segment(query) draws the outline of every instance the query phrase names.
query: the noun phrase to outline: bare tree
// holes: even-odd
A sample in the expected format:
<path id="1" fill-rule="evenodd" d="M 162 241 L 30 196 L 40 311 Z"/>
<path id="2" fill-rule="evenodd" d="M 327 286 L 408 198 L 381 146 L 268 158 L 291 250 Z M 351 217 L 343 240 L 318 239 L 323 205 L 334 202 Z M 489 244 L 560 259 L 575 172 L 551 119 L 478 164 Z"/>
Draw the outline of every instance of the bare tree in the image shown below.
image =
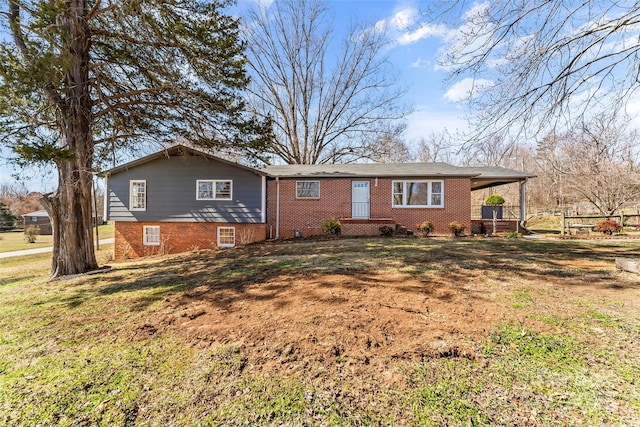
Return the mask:
<path id="1" fill-rule="evenodd" d="M 566 192 L 567 190 L 565 180 L 566 169 L 565 154 L 562 148 L 561 139 L 553 135 L 549 135 L 538 142 L 535 155 L 533 165 L 537 177 L 529 191 L 537 206 L 542 207 L 547 211 L 554 211 L 558 208 L 561 208 L 570 200 Z"/>
<path id="2" fill-rule="evenodd" d="M 455 163 L 456 161 L 455 156 L 456 146 L 454 142 L 454 137 L 446 131 L 441 132 L 431 132 L 428 136 L 420 138 L 417 144 L 417 158 L 419 162 L 438 162 Z"/>
<path id="3" fill-rule="evenodd" d="M 473 144 L 465 145 L 460 149 L 459 153 L 462 159 L 461 163 L 465 165 L 476 166 L 498 166 L 507 167 L 513 164 L 513 157 L 516 152 L 517 145 L 515 139 L 499 135 L 494 135 L 489 138 L 477 141 Z"/>
<path id="4" fill-rule="evenodd" d="M 404 163 L 414 161 L 414 157 L 405 141 L 394 133 L 382 134 L 377 140 L 375 140 L 370 148 L 367 158 L 375 162 L 382 163 Z"/>
<path id="5" fill-rule="evenodd" d="M 317 0 L 277 0 L 268 8 L 260 8 L 250 13 L 247 28 L 249 63 L 252 74 L 249 103 L 256 114 L 272 121 L 274 138 L 264 154 L 252 153 L 268 164 L 278 158 L 289 164 L 305 164 L 346 162 L 368 157 L 375 141 L 390 130 L 408 111 L 400 106 L 400 99 L 404 91 L 399 89 L 396 74 L 383 55 L 387 44 L 383 30 L 376 27 L 353 27 L 339 47 L 333 39 L 333 26 L 325 3 Z"/>
<path id="6" fill-rule="evenodd" d="M 566 164 L 564 172 L 568 186 L 598 209 L 604 215 L 612 215 L 627 202 L 634 200 L 640 195 L 640 171 L 637 159 L 638 132 L 630 130 L 613 116 L 607 115 L 599 115 L 589 123 L 582 123 L 565 136 L 564 147 L 565 160 Z"/>
<path id="7" fill-rule="evenodd" d="M 469 3 L 460 0 L 455 2 L 443 2 L 430 10 L 431 18 L 440 24 L 447 23 L 449 48 L 440 64 L 450 70 L 450 82 L 468 78 L 477 83 L 472 93 L 472 100 L 481 112 L 477 120 L 477 135 L 485 136 L 506 131 L 555 132 L 556 126 L 581 120 L 592 111 L 610 110 L 612 105 L 623 105 L 633 98 L 639 87 L 640 51 L 640 5 L 636 2 L 612 2 L 588 0 L 578 2 L 571 0 L 519 0 L 476 3 L 464 10 Z"/>

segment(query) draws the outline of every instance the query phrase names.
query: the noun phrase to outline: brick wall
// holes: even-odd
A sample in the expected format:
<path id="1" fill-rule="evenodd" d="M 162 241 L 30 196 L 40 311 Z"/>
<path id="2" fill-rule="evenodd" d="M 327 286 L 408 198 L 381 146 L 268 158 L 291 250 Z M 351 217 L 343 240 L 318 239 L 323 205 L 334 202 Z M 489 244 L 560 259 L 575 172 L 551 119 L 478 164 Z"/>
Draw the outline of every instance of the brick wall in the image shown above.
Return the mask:
<path id="1" fill-rule="evenodd" d="M 466 226 L 465 232 L 470 232 L 471 228 L 471 184 L 469 179 L 450 179 L 445 181 L 444 186 L 444 208 L 392 208 L 392 216 L 396 222 L 406 227 L 410 230 L 415 230 L 415 226 L 425 221 L 429 221 L 433 223 L 434 227 L 433 233 L 438 234 L 451 234 L 448 227 L 450 222 L 455 221 L 459 222 Z"/>
<path id="2" fill-rule="evenodd" d="M 434 233 L 449 234 L 448 224 L 452 221 L 458 221 L 466 225 L 469 232 L 471 224 L 471 184 L 469 179 L 446 179 L 444 186 L 444 208 L 392 208 L 392 179 L 370 179 L 370 198 L 371 202 L 370 217 L 374 219 L 391 219 L 410 230 L 415 230 L 416 225 L 426 220 L 432 221 L 435 228 Z M 351 217 L 351 191 L 352 179 L 322 179 L 320 186 L 320 198 L 308 200 L 296 199 L 296 179 L 280 179 L 280 237 L 285 238 L 293 237 L 293 230 L 300 230 L 303 236 L 321 234 L 321 223 L 329 217 L 346 218 Z M 267 222 L 275 237 L 276 221 L 276 205 L 277 183 L 270 179 L 267 190 Z M 377 235 L 380 224 L 375 225 L 359 224 L 349 224 L 345 234 L 352 235 Z"/>
<path id="3" fill-rule="evenodd" d="M 199 249 L 217 249 L 217 227 L 235 227 L 235 239 L 237 245 L 264 240 L 268 237 L 266 224 L 242 223 L 182 222 L 178 223 L 170 222 L 115 222 L 115 237 L 114 254 L 115 260 L 121 260 L 157 254 L 161 252 L 166 253 L 176 253 Z M 160 232 L 161 246 L 151 246 L 143 245 L 143 226 L 160 226 Z"/>

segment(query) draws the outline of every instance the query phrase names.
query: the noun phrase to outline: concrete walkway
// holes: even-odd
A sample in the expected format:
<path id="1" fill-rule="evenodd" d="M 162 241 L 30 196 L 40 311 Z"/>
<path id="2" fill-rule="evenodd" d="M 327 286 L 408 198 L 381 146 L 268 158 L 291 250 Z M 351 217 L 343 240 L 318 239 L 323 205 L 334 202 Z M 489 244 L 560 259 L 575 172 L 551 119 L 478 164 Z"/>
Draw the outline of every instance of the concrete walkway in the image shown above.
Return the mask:
<path id="1" fill-rule="evenodd" d="M 25 250 L 8 252 L 0 253 L 0 259 L 3 258 L 15 257 L 35 254 L 51 252 L 53 248 L 51 247 L 45 247 L 41 248 L 31 249 Z M 108 239 L 101 239 L 99 242 L 101 245 L 104 244 L 114 243 L 114 238 L 110 238 Z"/>

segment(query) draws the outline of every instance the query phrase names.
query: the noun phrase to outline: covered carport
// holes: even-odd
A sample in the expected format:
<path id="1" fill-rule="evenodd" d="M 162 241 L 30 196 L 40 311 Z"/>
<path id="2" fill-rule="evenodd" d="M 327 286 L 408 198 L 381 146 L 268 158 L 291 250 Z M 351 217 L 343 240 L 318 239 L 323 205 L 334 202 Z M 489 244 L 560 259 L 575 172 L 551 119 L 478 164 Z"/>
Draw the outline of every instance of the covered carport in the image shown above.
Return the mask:
<path id="1" fill-rule="evenodd" d="M 467 170 L 479 174 L 471 179 L 471 193 L 490 188 L 494 188 L 510 184 L 518 183 L 519 192 L 518 197 L 519 202 L 516 217 L 500 218 L 498 226 L 498 231 L 520 231 L 525 228 L 526 212 L 526 184 L 529 179 L 535 177 L 536 175 L 521 171 L 499 167 L 471 167 Z M 481 212 L 472 212 L 472 232 L 477 233 L 484 233 L 488 226 L 491 222 L 491 218 L 484 218 Z"/>

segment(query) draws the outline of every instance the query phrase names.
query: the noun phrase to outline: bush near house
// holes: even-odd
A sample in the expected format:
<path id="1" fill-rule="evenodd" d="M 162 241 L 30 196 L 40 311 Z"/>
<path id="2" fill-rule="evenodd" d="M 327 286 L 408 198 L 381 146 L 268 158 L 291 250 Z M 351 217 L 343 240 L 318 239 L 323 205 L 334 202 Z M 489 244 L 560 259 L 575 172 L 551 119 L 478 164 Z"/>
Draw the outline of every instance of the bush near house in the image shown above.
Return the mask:
<path id="1" fill-rule="evenodd" d="M 606 221 L 601 221 L 597 223 L 596 228 L 595 226 L 594 231 L 598 231 L 604 234 L 612 235 L 614 232 L 617 233 L 621 230 L 621 226 L 617 221 L 611 220 L 604 220 Z"/>
<path id="2" fill-rule="evenodd" d="M 321 226 L 322 232 L 327 235 L 339 235 L 341 232 L 341 224 L 339 220 L 333 217 L 328 219 L 324 220 Z"/>
<path id="3" fill-rule="evenodd" d="M 395 228 L 388 225 L 384 225 L 384 226 L 379 227 L 380 236 L 389 237 L 393 236 L 395 232 Z"/>
<path id="4" fill-rule="evenodd" d="M 452 221 L 449 225 L 450 230 L 454 236 L 458 237 L 462 235 L 466 227 L 465 225 L 457 221 Z"/>
<path id="5" fill-rule="evenodd" d="M 420 233 L 421 236 L 425 237 L 429 235 L 433 230 L 434 228 L 433 224 L 429 221 L 425 221 L 420 224 L 416 226 L 416 230 Z"/>

